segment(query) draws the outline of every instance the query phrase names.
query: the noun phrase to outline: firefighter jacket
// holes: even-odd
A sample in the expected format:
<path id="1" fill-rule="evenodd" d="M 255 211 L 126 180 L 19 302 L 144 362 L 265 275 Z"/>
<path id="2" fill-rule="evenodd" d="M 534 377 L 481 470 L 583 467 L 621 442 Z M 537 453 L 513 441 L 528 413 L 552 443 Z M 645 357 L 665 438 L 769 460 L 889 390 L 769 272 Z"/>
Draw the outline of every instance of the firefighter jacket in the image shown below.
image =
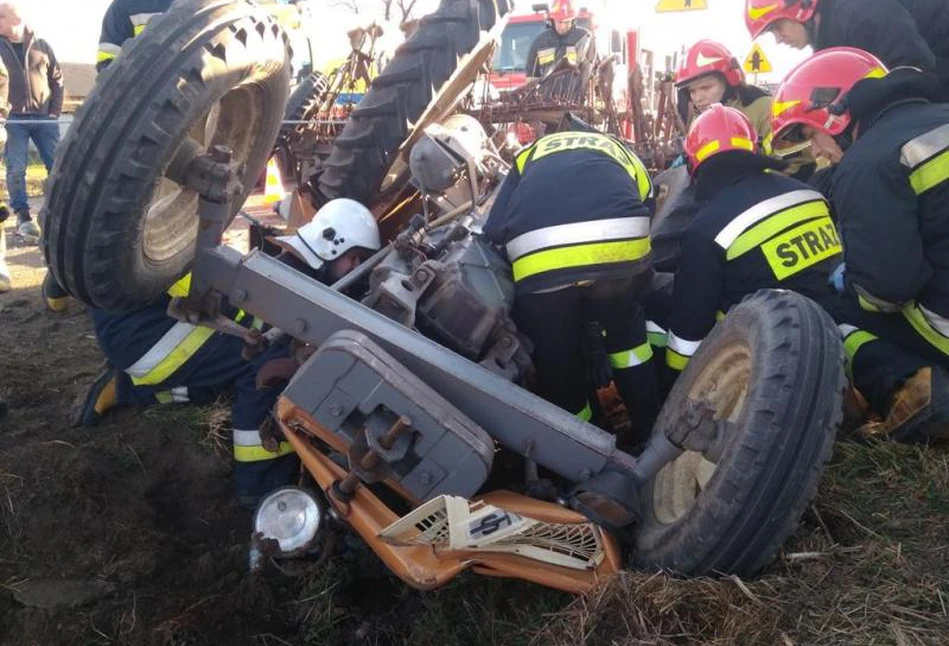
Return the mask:
<path id="1" fill-rule="evenodd" d="M 816 30 L 814 41 L 815 51 L 838 46 L 858 47 L 875 55 L 889 67 L 910 66 L 936 73 L 940 78 L 944 89 L 949 91 L 949 3 L 944 0 L 823 0 L 819 6 L 820 23 Z"/>
<path id="2" fill-rule="evenodd" d="M 746 296 L 761 289 L 774 288 L 790 289 L 818 300 L 828 293 L 827 277 L 840 260 L 841 244 L 832 219 L 829 205 L 822 195 L 804 183 L 772 171 L 781 169 L 783 165 L 768 158 L 738 151 L 723 154 L 706 162 L 698 171 L 696 192 L 701 207 L 685 235 L 679 267 L 675 277 L 672 313 L 669 318 L 666 365 L 673 370 L 682 371 L 720 317 Z"/>
<path id="3" fill-rule="evenodd" d="M 52 49 L 46 41 L 36 37 L 33 31 L 27 28 L 24 35 L 23 46 L 24 61 L 20 59 L 12 44 L 5 38 L 0 39 L 0 96 L 6 97 L 0 106 L 0 115 L 15 114 L 25 114 L 58 117 L 62 111 L 65 91 L 61 69 Z"/>
<path id="4" fill-rule="evenodd" d="M 652 184 L 644 165 L 620 140 L 600 133 L 564 132 L 543 137 L 517 155 L 484 227 L 484 234 L 494 242 L 505 247 L 513 268 L 514 279 L 519 291 L 529 293 L 565 286 L 579 281 L 630 277 L 648 269 L 651 250 L 649 237 Z"/>
<path id="5" fill-rule="evenodd" d="M 865 311 L 902 312 L 920 335 L 949 354 L 949 105 L 932 103 L 942 91 L 935 77 L 909 69 L 899 69 L 880 79 L 867 79 L 857 84 L 847 98 L 853 118 L 858 122 L 859 136 L 846 152 L 831 179 L 831 198 L 839 220 L 847 267 L 847 288 Z"/>
<path id="6" fill-rule="evenodd" d="M 213 329 L 176 320 L 168 315 L 167 309 L 172 297 L 188 296 L 191 275 L 188 274 L 169 289 L 167 293 L 151 305 L 131 312 L 120 312 L 93 310 L 92 314 L 97 338 L 103 351 L 113 368 L 128 373 L 134 386 L 158 386 L 187 364 L 201 360 L 201 349 L 217 332 Z M 259 328 L 261 324 L 257 319 L 235 308 L 226 307 L 223 313 L 242 326 Z"/>
<path id="7" fill-rule="evenodd" d="M 585 52 L 588 59 L 592 60 L 595 55 L 591 32 L 576 25 L 565 35 L 561 36 L 552 28 L 548 28 L 535 39 L 530 48 L 526 60 L 526 76 L 531 77 L 543 77 L 560 59 L 565 58 L 571 63 L 576 65 L 582 62 L 580 58 Z M 589 44 L 589 51 L 586 45 L 582 42 L 585 38 Z"/>
<path id="8" fill-rule="evenodd" d="M 113 0 L 104 17 L 100 37 L 96 69 L 100 72 L 111 63 L 120 52 L 124 43 L 142 32 L 150 19 L 167 11 L 174 0 Z"/>

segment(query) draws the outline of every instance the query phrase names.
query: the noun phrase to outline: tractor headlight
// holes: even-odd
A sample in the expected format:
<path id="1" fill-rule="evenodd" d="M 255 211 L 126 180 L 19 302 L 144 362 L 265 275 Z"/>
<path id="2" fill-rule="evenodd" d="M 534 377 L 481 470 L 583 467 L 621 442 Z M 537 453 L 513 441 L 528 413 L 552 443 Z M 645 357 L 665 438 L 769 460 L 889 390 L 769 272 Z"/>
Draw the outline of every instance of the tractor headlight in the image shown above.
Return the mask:
<path id="1" fill-rule="evenodd" d="M 323 508 L 317 498 L 305 490 L 298 487 L 289 486 L 273 491 L 260 502 L 254 517 L 254 532 L 265 541 L 275 541 L 282 555 L 289 556 L 303 553 L 313 546 L 322 525 L 323 517 Z"/>

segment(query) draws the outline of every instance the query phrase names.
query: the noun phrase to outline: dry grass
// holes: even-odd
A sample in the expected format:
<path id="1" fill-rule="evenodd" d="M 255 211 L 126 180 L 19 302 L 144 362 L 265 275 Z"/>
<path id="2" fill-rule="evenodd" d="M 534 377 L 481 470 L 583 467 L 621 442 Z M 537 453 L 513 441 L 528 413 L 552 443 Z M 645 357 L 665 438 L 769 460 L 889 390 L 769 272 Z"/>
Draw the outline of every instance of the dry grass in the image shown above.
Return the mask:
<path id="1" fill-rule="evenodd" d="M 798 535 L 787 545 L 780 561 L 758 580 L 681 580 L 658 574 L 627 573 L 605 589 L 573 601 L 533 638 L 532 644 L 572 645 L 670 645 L 674 644 L 745 645 L 803 644 L 812 645 L 892 644 L 901 646 L 949 643 L 949 455 L 944 448 L 922 448 L 885 444 L 870 446 L 842 443 L 824 481 L 815 510 L 808 513 Z"/>

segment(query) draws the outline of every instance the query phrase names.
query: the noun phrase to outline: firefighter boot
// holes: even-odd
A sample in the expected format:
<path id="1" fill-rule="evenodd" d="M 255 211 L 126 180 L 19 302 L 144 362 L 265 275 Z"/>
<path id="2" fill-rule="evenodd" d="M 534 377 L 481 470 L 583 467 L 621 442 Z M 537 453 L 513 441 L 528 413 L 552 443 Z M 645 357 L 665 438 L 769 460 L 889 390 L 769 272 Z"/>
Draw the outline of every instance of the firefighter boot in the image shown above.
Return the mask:
<path id="1" fill-rule="evenodd" d="M 61 312 L 67 309 L 69 299 L 69 295 L 58 283 L 50 271 L 47 272 L 42 284 L 42 293 L 44 302 L 48 310 L 55 312 Z"/>
<path id="2" fill-rule="evenodd" d="M 73 426 L 91 426 L 97 424 L 106 412 L 118 406 L 117 383 L 115 371 L 111 367 L 107 367 L 96 379 L 90 387 L 73 421 Z"/>
<path id="3" fill-rule="evenodd" d="M 879 422 L 870 422 L 861 427 L 858 432 L 865 437 L 888 438 L 905 442 L 918 442 L 930 439 L 949 439 L 949 375 L 940 367 L 927 367 L 917 371 L 895 390 L 886 418 Z"/>

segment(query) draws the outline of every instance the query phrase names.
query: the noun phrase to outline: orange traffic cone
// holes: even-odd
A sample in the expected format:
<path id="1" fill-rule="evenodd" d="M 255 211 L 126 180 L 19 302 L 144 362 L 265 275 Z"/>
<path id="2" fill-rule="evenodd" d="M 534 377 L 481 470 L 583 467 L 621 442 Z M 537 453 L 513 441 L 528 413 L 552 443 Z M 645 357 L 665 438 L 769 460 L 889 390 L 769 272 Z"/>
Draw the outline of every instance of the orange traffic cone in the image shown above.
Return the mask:
<path id="1" fill-rule="evenodd" d="M 280 172 L 275 159 L 272 158 L 268 163 L 266 174 L 264 200 L 265 204 L 273 204 L 280 201 L 285 197 L 285 193 Z"/>

